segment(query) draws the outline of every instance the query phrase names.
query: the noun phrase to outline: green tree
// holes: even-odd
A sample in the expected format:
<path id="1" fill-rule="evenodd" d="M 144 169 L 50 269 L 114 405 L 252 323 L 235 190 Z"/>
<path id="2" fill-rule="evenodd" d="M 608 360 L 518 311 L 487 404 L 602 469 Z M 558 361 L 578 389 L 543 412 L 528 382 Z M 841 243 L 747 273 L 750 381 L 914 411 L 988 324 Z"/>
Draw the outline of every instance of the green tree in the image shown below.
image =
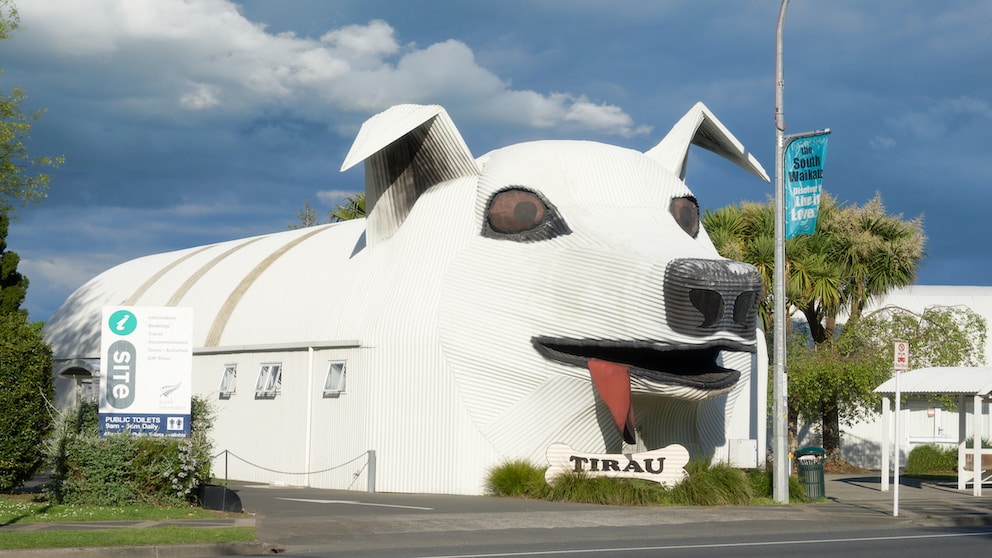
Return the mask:
<path id="1" fill-rule="evenodd" d="M 962 306 L 932 306 L 919 313 L 895 306 L 887 306 L 862 317 L 854 326 L 846 325 L 843 337 L 848 339 L 852 346 L 862 351 L 879 353 L 883 355 L 887 369 L 891 368 L 893 344 L 896 340 L 908 341 L 910 347 L 910 363 L 913 368 L 952 366 L 983 366 L 985 362 L 985 348 L 987 337 L 987 324 L 985 319 L 972 309 Z"/>
<path id="2" fill-rule="evenodd" d="M 985 362 L 984 351 L 987 335 L 987 325 L 983 317 L 969 308 L 932 306 L 918 314 L 898 307 L 886 307 L 846 324 L 835 343 L 815 345 L 801 335 L 793 336 L 787 359 L 790 417 L 821 424 L 824 446 L 831 458 L 839 458 L 840 428 L 868 418 L 874 414 L 880 399 L 873 390 L 892 376 L 893 341 L 902 340 L 910 342 L 913 368 L 940 366 L 979 366 Z M 823 420 L 830 412 L 838 418 L 836 423 Z M 837 441 L 828 446 L 828 437 Z M 944 405 L 953 406 L 953 402 L 947 401 Z"/>
<path id="3" fill-rule="evenodd" d="M 881 296 L 896 288 L 907 286 L 914 282 L 916 266 L 923 257 L 926 238 L 923 232 L 922 217 L 905 221 L 902 215 L 887 215 L 880 194 L 876 193 L 874 198 L 862 206 L 853 204 L 828 214 L 817 232 L 824 237 L 824 249 L 830 259 L 839 262 L 841 268 L 840 283 L 840 308 L 828 307 L 822 314 L 824 328 L 820 342 L 828 342 L 832 339 L 838 311 L 845 308 L 848 312 L 848 323 L 856 321 L 873 298 Z"/>
<path id="4" fill-rule="evenodd" d="M 865 205 L 841 205 L 825 191 L 821 197 L 817 228 L 814 234 L 795 237 L 786 241 L 786 288 L 787 316 L 801 311 L 809 326 L 812 339 L 817 344 L 832 342 L 837 316 L 846 310 L 853 320 L 857 319 L 871 299 L 913 282 L 916 266 L 923 256 L 925 240 L 921 218 L 907 221 L 900 215 L 888 215 L 878 194 Z M 774 203 L 770 200 L 764 204 L 746 202 L 703 213 L 703 224 L 719 253 L 725 257 L 747 262 L 756 266 L 764 282 L 765 295 L 762 299 L 760 313 L 765 331 L 771 331 L 774 301 L 771 296 L 774 270 Z"/>
<path id="5" fill-rule="evenodd" d="M 0 89 L 0 210 L 9 210 L 18 205 L 37 202 L 46 197 L 51 175 L 41 171 L 47 168 L 57 168 L 63 161 L 63 157 L 30 157 L 26 143 L 30 139 L 31 123 L 41 118 L 44 111 L 37 111 L 26 115 L 22 109 L 22 103 L 28 97 L 20 87 L 14 87 L 8 94 Z M 12 33 L 19 28 L 19 15 L 12 0 L 0 0 L 0 40 L 8 40 Z"/>
<path id="6" fill-rule="evenodd" d="M 25 298 L 28 285 L 28 279 L 16 270 L 20 260 L 18 255 L 14 252 L 7 250 L 6 239 L 9 223 L 9 218 L 6 211 L 0 210 L 0 314 L 6 314 L 18 311 Z"/>
<path id="7" fill-rule="evenodd" d="M 0 492 L 20 486 L 39 471 L 44 461 L 43 453 L 39 450 L 45 437 L 52 430 L 52 420 L 48 404 L 54 393 L 52 374 L 51 348 L 44 342 L 39 330 L 28 322 L 25 313 L 15 312 L 0 315 L 0 408 L 3 414 L 0 424 Z"/>
<path id="8" fill-rule="evenodd" d="M 366 200 L 364 191 L 355 194 L 347 196 L 343 204 L 338 204 L 330 214 L 332 222 L 356 219 L 366 217 L 365 202 Z"/>
<path id="9" fill-rule="evenodd" d="M 362 218 L 366 218 L 365 203 L 365 194 L 360 192 L 347 196 L 343 203 L 339 203 L 330 213 L 329 218 L 329 222 L 337 222 Z M 297 220 L 289 225 L 290 229 L 304 228 L 322 224 L 313 206 L 309 204 L 309 200 L 307 198 L 303 208 L 295 212 L 295 216 Z"/>
<path id="10" fill-rule="evenodd" d="M 289 224 L 289 229 L 294 229 L 305 228 L 321 224 L 316 214 L 315 208 L 309 204 L 309 199 L 305 199 L 304 207 L 294 213 L 297 221 Z"/>
<path id="11" fill-rule="evenodd" d="M 786 241 L 786 315 L 803 314 L 810 339 L 816 346 L 834 344 L 837 315 L 847 310 L 850 316 L 849 322 L 856 322 L 870 300 L 894 289 L 911 284 L 925 244 L 921 217 L 907 222 L 901 215 L 887 215 L 879 194 L 864 206 L 840 204 L 825 191 L 821 197 L 817 227 L 814 234 L 795 237 Z M 771 331 L 774 302 L 772 292 L 774 257 L 774 206 L 771 200 L 766 205 L 748 202 L 704 213 L 703 224 L 721 255 L 754 264 L 763 278 L 765 291 L 759 311 L 766 332 Z M 823 397 L 808 390 L 797 390 L 812 399 L 802 402 L 790 395 L 790 433 L 795 434 L 798 415 L 819 410 L 821 417 L 811 421 L 822 423 L 823 446 L 831 455 L 837 455 L 839 448 L 841 402 L 829 400 L 836 391 L 829 388 L 829 378 L 824 378 Z M 820 355 L 820 360 L 834 361 L 842 378 L 843 366 L 853 365 L 830 357 L 828 351 Z M 785 325 L 791 333 L 792 320 Z"/>
<path id="12" fill-rule="evenodd" d="M 54 387 L 51 369 L 51 349 L 43 340 L 38 324 L 29 324 L 27 313 L 18 309 L 25 297 L 28 280 L 16 270 L 20 260 L 17 254 L 7 250 L 6 241 L 10 217 L 16 206 L 38 201 L 45 196 L 50 177 L 38 169 L 61 165 L 61 158 L 29 157 L 26 145 L 33 121 L 40 117 L 40 111 L 26 116 L 20 107 L 27 95 L 16 86 L 8 95 L 0 90 L 0 413 L 0 490 L 8 490 L 18 486 L 33 476 L 44 463 L 39 447 L 52 426 L 52 419 L 47 406 L 53 395 Z M 0 0 L 0 40 L 9 39 L 12 32 L 18 28 L 19 20 L 16 8 L 11 0 Z"/>

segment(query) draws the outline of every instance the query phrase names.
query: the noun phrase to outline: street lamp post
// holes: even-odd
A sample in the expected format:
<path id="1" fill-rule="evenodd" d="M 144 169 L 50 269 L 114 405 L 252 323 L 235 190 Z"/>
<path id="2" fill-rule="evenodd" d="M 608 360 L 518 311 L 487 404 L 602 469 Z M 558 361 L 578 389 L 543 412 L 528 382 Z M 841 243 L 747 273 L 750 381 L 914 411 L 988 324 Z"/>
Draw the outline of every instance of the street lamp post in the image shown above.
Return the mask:
<path id="1" fill-rule="evenodd" d="M 787 382 L 785 374 L 785 337 L 786 327 L 785 277 L 784 144 L 784 75 L 782 58 L 783 50 L 783 29 L 789 0 L 782 0 L 776 31 L 775 125 L 776 129 L 775 170 L 775 208 L 774 285 L 773 349 L 774 353 L 773 384 L 773 416 L 772 425 L 773 455 L 773 496 L 776 501 L 783 504 L 789 502 L 789 467 L 787 427 L 788 423 L 788 405 Z"/>

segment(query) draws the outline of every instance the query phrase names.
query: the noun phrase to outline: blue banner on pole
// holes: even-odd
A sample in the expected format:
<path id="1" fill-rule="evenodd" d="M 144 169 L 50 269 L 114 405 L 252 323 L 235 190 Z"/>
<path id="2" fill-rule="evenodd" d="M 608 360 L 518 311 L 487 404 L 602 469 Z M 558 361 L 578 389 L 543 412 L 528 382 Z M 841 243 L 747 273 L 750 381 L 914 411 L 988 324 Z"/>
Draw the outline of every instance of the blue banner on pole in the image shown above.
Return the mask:
<path id="1" fill-rule="evenodd" d="M 785 183 L 785 239 L 804 234 L 812 235 L 815 231 L 822 185 L 823 171 L 826 157 L 828 132 L 825 133 L 798 137 L 790 142 L 784 153 Z"/>

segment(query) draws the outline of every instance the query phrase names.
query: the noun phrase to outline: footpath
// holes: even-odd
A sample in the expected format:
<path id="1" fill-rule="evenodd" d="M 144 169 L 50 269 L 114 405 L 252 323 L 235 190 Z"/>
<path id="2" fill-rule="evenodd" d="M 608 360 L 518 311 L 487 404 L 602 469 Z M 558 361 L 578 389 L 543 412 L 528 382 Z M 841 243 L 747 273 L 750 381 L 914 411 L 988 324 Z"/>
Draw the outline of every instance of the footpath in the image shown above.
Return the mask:
<path id="1" fill-rule="evenodd" d="M 350 537 L 399 532 L 433 532 L 517 528 L 521 526 L 586 527 L 628 523 L 634 518 L 639 524 L 681 524 L 762 519 L 908 524 L 931 527 L 971 527 L 992 525 L 992 486 L 986 486 L 981 497 L 974 497 L 971 488 L 958 491 L 953 483 L 924 481 L 904 477 L 900 479 L 898 516 L 893 515 L 894 489 L 882 492 L 878 474 L 826 474 L 825 501 L 787 506 L 741 506 L 677 508 L 677 514 L 670 508 L 584 507 L 573 504 L 537 503 L 512 499 L 481 497 L 386 495 L 299 488 L 234 485 L 246 512 L 244 517 L 171 521 L 130 521 L 50 523 L 13 523 L 0 526 L 0 532 L 49 530 L 147 528 L 174 525 L 208 527 L 255 526 L 259 542 L 136 547 L 0 550 L 0 558 L 66 557 L 189 558 L 276 553 L 286 548 L 318 545 L 332 536 L 346 532 Z M 310 511 L 313 502 L 356 504 L 352 500 L 368 500 L 371 512 L 359 514 L 315 516 Z M 409 513 L 399 514 L 382 508 L 412 507 L 395 505 L 397 499 L 414 504 L 420 498 L 429 501 L 435 512 L 422 514 Z"/>

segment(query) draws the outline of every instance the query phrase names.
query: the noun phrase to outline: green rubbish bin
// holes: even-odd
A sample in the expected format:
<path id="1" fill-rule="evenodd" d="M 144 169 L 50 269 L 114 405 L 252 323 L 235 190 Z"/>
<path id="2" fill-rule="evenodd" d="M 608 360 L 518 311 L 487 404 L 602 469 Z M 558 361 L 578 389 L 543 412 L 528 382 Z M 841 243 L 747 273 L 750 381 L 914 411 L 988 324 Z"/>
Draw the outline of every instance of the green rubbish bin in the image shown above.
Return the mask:
<path id="1" fill-rule="evenodd" d="M 797 450 L 794 454 L 796 459 L 798 476 L 805 488 L 806 494 L 811 500 L 825 499 L 825 483 L 824 470 L 825 450 L 820 447 L 805 447 Z"/>

